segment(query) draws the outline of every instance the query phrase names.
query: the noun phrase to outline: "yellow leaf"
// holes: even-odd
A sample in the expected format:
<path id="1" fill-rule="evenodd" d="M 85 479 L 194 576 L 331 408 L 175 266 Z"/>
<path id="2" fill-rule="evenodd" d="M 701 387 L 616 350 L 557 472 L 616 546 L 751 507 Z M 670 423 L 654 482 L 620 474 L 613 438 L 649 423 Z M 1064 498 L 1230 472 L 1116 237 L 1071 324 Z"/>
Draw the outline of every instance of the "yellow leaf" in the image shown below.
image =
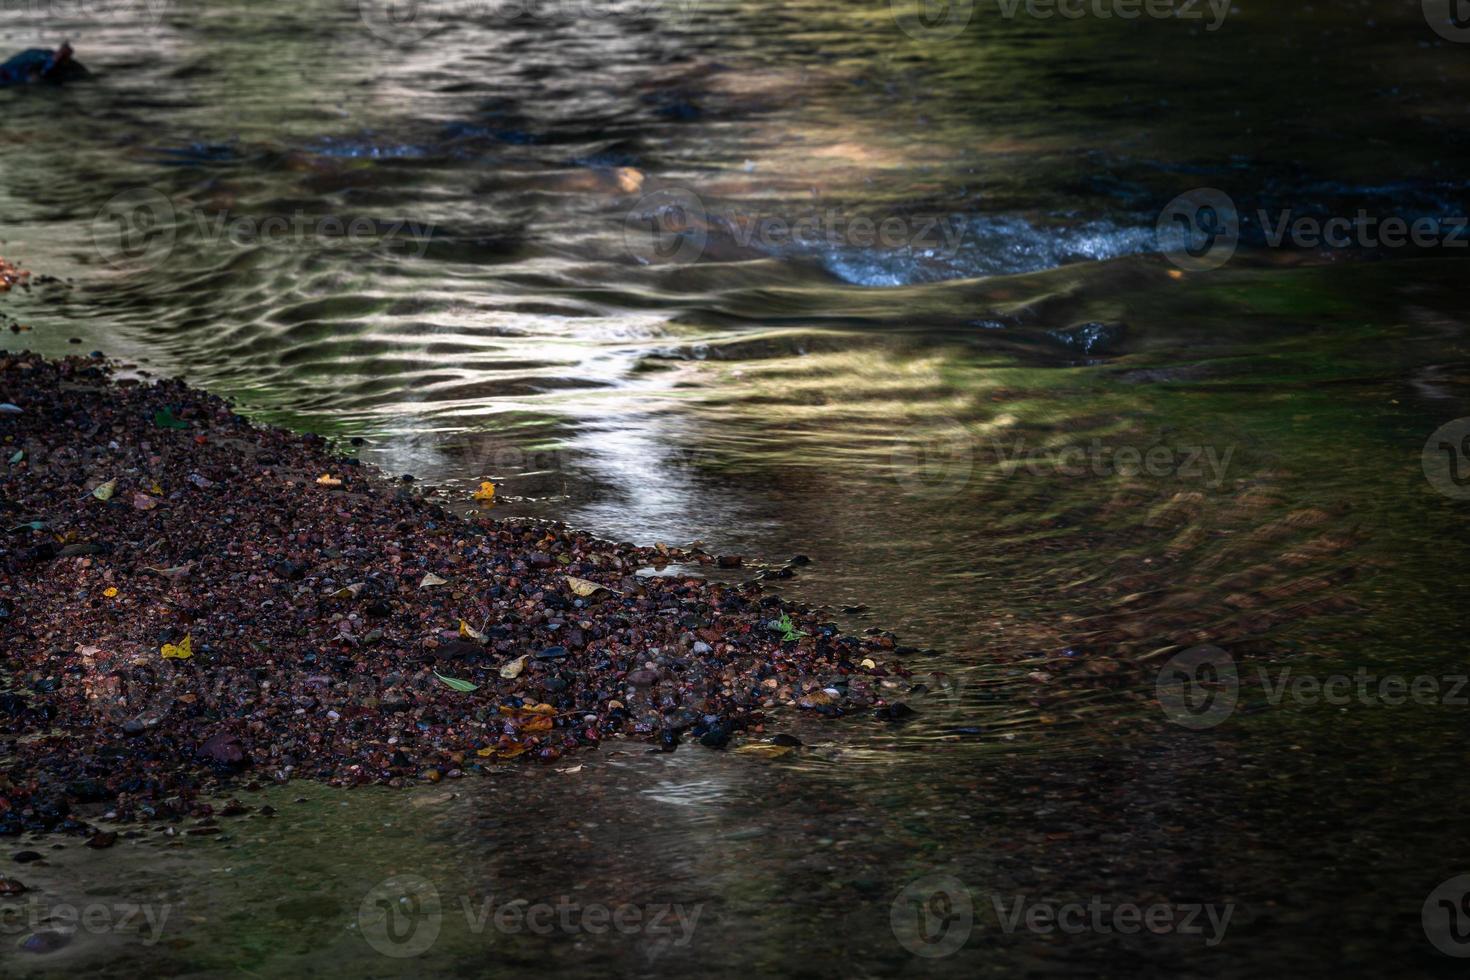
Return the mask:
<path id="1" fill-rule="evenodd" d="M 481 748 L 476 753 L 478 757 L 487 758 L 492 757 L 496 752 L 495 747 L 491 746 L 489 747 Z"/>
<path id="2" fill-rule="evenodd" d="M 488 481 L 483 481 L 480 485 L 479 489 L 472 495 L 472 499 L 480 501 L 493 501 L 495 496 L 495 483 Z"/>
<path id="3" fill-rule="evenodd" d="M 164 491 L 158 482 L 154 481 L 151 486 L 151 492 L 155 495 L 160 497 L 164 495 Z"/>
<path id="4" fill-rule="evenodd" d="M 92 490 L 92 495 L 97 499 L 104 501 L 110 500 L 115 491 L 117 483 L 117 479 L 113 478 L 99 485 Z"/>
<path id="5" fill-rule="evenodd" d="M 188 659 L 193 656 L 192 649 L 191 636 L 187 635 L 178 645 L 170 644 L 164 644 L 161 650 L 162 657 L 166 659 Z"/>
<path id="6" fill-rule="evenodd" d="M 571 591 L 578 597 L 589 597 L 600 591 L 605 591 L 615 594 L 621 594 L 617 590 L 611 589 L 596 582 L 572 576 L 565 576 Z"/>
<path id="7" fill-rule="evenodd" d="M 337 487 L 342 485 L 342 480 L 338 478 L 334 478 L 329 474 L 322 474 L 315 482 L 320 485 L 327 487 Z"/>
<path id="8" fill-rule="evenodd" d="M 507 679 L 515 679 L 521 674 L 530 658 L 530 655 L 523 655 L 503 665 L 500 669 L 499 673 L 502 678 Z"/>
<path id="9" fill-rule="evenodd" d="M 861 662 L 860 666 L 865 669 L 876 669 L 877 663 L 870 658 L 866 658 Z"/>
<path id="10" fill-rule="evenodd" d="M 103 591 L 104 596 L 110 598 L 117 596 L 119 590 L 115 587 L 109 587 Z"/>
<path id="11" fill-rule="evenodd" d="M 460 618 L 459 623 L 459 636 L 466 639 L 470 639 L 483 644 L 489 640 L 486 634 L 474 629 L 464 620 Z"/>
<path id="12" fill-rule="evenodd" d="M 550 730 L 553 726 L 553 719 L 548 716 L 536 716 L 526 721 L 522 726 L 523 730 L 529 732 L 537 732 Z"/>

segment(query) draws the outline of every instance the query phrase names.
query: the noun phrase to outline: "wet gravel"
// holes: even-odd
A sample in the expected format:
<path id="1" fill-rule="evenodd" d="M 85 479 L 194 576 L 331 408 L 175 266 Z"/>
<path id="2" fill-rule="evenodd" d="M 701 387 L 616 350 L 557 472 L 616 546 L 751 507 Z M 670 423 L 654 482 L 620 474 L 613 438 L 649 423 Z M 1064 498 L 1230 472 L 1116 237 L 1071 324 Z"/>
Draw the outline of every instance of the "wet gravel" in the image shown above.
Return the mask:
<path id="1" fill-rule="evenodd" d="M 646 742 L 650 751 L 721 749 L 735 740 L 763 741 L 777 734 L 772 712 L 902 713 L 885 699 L 906 677 L 888 633 L 844 634 L 816 612 L 763 593 L 757 581 L 717 584 L 688 570 L 739 568 L 742 560 L 691 549 L 612 543 L 554 523 L 493 520 L 474 500 L 451 501 L 358 463 L 322 438 L 253 425 L 223 401 L 177 382 L 121 377 L 101 359 L 0 356 L 0 477 L 0 835 L 36 830 L 88 831 L 85 820 L 104 811 L 119 820 L 190 814 L 212 819 L 202 800 L 237 785 L 310 777 L 337 785 L 406 785 L 475 776 L 499 766 L 553 761 L 618 740 Z"/>

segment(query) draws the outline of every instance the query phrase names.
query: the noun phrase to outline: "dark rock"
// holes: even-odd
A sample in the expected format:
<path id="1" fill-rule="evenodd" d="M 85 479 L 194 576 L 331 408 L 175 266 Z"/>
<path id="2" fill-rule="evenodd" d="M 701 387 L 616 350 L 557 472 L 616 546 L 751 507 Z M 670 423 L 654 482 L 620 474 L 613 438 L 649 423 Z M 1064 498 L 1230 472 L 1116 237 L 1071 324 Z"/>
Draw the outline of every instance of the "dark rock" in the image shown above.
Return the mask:
<path id="1" fill-rule="evenodd" d="M 94 849 L 104 849 L 112 847 L 117 842 L 118 834 L 114 832 L 99 832 L 88 839 L 85 846 Z"/>
<path id="2" fill-rule="evenodd" d="M 892 722 L 901 722 L 917 714 L 913 709 L 900 702 L 876 709 L 874 715 L 881 720 Z"/>
<path id="3" fill-rule="evenodd" d="M 206 740 L 196 751 L 199 756 L 210 761 L 217 767 L 231 770 L 241 768 L 246 764 L 247 758 L 246 753 L 237 736 L 229 733 L 218 733 Z"/>
<path id="4" fill-rule="evenodd" d="M 743 557 L 736 555 L 722 555 L 717 557 L 716 562 L 718 567 L 729 569 L 738 568 L 743 565 Z"/>
<path id="5" fill-rule="evenodd" d="M 26 864 L 38 861 L 43 860 L 43 856 L 39 852 L 26 850 L 26 851 L 17 852 L 12 859 L 17 863 Z"/>
<path id="6" fill-rule="evenodd" d="M 548 660 L 564 658 L 568 656 L 569 652 L 567 648 L 563 646 L 554 646 L 543 649 L 535 654 L 535 658 L 539 660 Z"/>
<path id="7" fill-rule="evenodd" d="M 778 734 L 772 736 L 769 740 L 771 744 L 775 745 L 795 748 L 799 747 L 803 744 L 797 737 L 787 734 Z"/>

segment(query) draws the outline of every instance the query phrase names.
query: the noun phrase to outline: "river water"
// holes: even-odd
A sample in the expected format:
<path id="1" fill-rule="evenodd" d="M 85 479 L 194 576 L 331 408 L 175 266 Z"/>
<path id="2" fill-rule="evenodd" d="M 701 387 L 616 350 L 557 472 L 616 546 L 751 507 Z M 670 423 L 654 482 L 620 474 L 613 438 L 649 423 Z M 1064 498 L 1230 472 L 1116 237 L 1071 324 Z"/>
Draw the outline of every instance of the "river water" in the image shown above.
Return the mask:
<path id="1" fill-rule="evenodd" d="M 1464 813 L 1465 534 L 1464 429 L 1435 430 L 1470 414 L 1465 295 L 1466 133 L 1470 48 L 1433 30 L 1419 2 L 1239 3 L 1167 18 L 1037 17 L 1035 5 L 770 2 L 354 3 L 30 4 L 0 23 L 6 49 L 71 40 L 94 78 L 65 88 L 0 91 L 0 253 L 51 279 L 0 299 L 6 347 L 110 355 L 231 397 L 252 418 L 329 435 L 391 473 L 412 473 L 461 508 L 481 479 L 499 482 L 498 515 L 552 517 L 618 539 L 703 545 L 773 569 L 797 553 L 812 559 L 774 587 L 853 628 L 891 628 L 908 647 L 910 720 L 778 718 L 806 747 L 774 761 L 689 748 L 650 756 L 639 746 L 400 794 L 291 784 L 250 795 L 280 813 L 239 821 L 224 842 L 150 834 L 103 853 L 68 846 L 25 872 L 33 911 L 138 905 L 167 916 L 160 928 L 83 928 L 60 952 L 18 953 L 12 915 L 0 955 L 21 974 L 350 975 L 734 973 L 1237 976 L 1453 970 L 1420 918 L 1440 882 L 1470 870 Z M 1208 187 L 1227 195 L 1240 217 L 1235 253 L 1196 261 L 1156 227 L 1177 196 Z M 1439 228 L 1438 241 L 1274 242 L 1282 223 L 1361 214 Z M 1235 707 L 1181 715 L 1165 697 L 1174 654 L 1206 644 L 1228 657 L 1212 690 Z M 514 909 L 637 909 L 640 921 L 531 928 Z M 1165 908 L 1153 929 L 1123 931 L 1124 908 Z M 1048 928 L 1046 912 L 1086 906 L 1084 927 Z M 1423 698 L 1394 697 L 1381 678 L 1422 682 Z"/>

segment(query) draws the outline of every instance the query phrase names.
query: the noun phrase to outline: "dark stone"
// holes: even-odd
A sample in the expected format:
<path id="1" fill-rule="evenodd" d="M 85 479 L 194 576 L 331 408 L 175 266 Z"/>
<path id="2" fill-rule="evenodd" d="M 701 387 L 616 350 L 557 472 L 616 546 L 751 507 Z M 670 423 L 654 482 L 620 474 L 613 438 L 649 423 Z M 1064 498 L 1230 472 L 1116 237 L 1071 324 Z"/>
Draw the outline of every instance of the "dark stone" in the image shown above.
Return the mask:
<path id="1" fill-rule="evenodd" d="M 117 842 L 118 834 L 114 832 L 99 832 L 88 839 L 85 846 L 94 849 L 104 849 L 112 847 Z"/>
<path id="2" fill-rule="evenodd" d="M 666 753 L 674 752 L 678 747 L 680 743 L 680 736 L 678 730 L 669 728 L 663 728 L 658 733 L 658 738 L 657 738 L 659 750 Z"/>
<path id="3" fill-rule="evenodd" d="M 797 737 L 787 734 L 775 734 L 769 740 L 771 744 L 775 745 L 795 748 L 799 747 L 803 744 Z"/>
<path id="4" fill-rule="evenodd" d="M 246 753 L 237 736 L 222 732 L 207 739 L 196 751 L 199 756 L 210 761 L 218 768 L 230 770 L 242 768 L 247 762 Z"/>
<path id="5" fill-rule="evenodd" d="M 43 856 L 39 852 L 27 850 L 18 852 L 13 856 L 13 860 L 17 863 L 26 864 L 38 861 L 43 860 Z"/>
<path id="6" fill-rule="evenodd" d="M 900 702 L 896 702 L 890 705 L 876 709 L 875 717 L 888 722 L 901 722 L 916 714 L 915 710 Z"/>
<path id="7" fill-rule="evenodd" d="M 562 646 L 550 646 L 534 654 L 537 660 L 548 660 L 566 658 L 569 654 L 568 648 Z"/>

